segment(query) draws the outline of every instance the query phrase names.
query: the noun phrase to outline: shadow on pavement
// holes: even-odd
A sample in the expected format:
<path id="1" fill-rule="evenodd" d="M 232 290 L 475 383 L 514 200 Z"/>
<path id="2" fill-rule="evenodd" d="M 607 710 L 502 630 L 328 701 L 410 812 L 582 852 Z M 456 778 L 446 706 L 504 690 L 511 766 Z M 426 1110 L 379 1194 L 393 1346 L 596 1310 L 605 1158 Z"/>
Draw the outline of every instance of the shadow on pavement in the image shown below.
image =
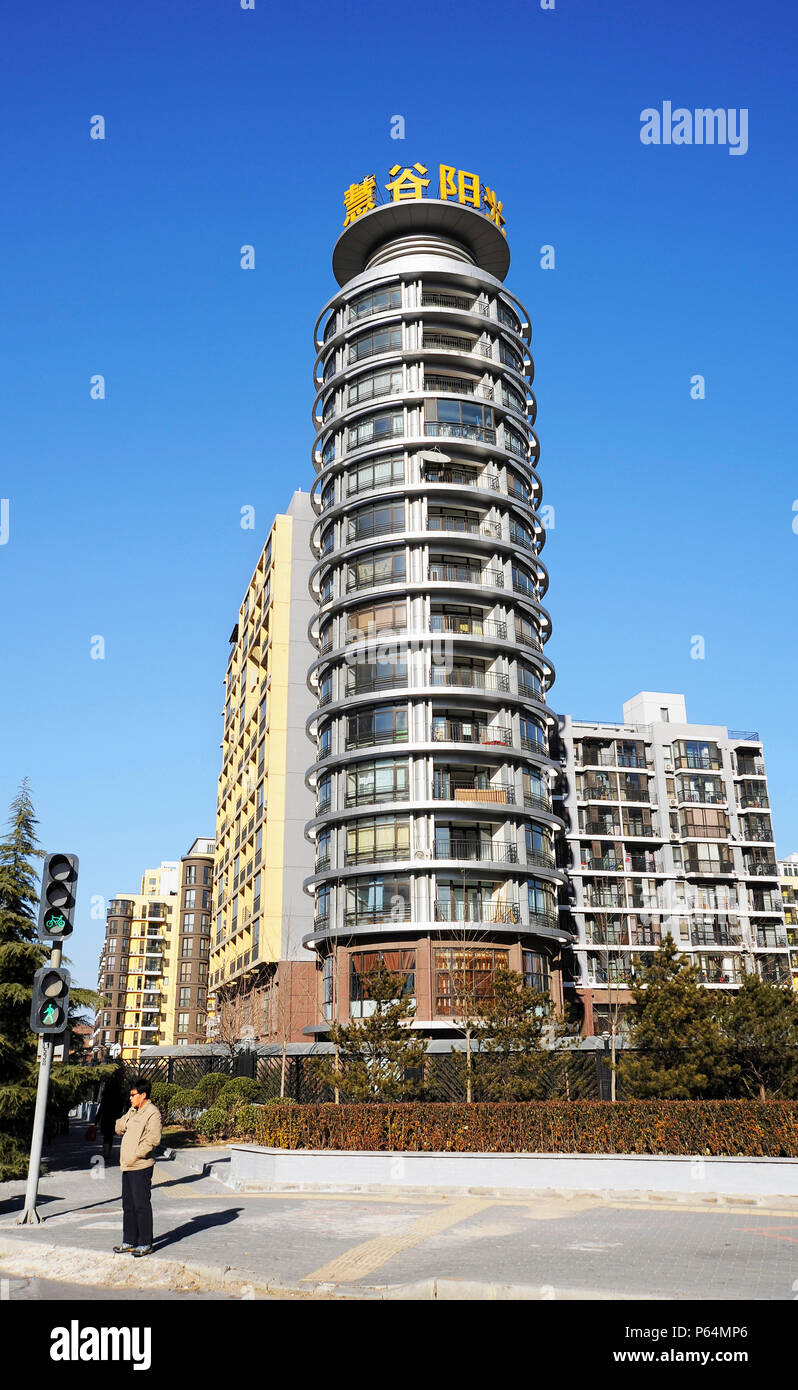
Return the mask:
<path id="1" fill-rule="evenodd" d="M 235 1208 L 222 1212 L 211 1213 L 207 1216 L 196 1217 L 167 1233 L 154 1239 L 153 1246 L 153 1252 L 158 1253 L 170 1246 L 192 1237 L 215 1226 L 226 1225 L 235 1220 L 244 1212 L 245 1208 Z"/>

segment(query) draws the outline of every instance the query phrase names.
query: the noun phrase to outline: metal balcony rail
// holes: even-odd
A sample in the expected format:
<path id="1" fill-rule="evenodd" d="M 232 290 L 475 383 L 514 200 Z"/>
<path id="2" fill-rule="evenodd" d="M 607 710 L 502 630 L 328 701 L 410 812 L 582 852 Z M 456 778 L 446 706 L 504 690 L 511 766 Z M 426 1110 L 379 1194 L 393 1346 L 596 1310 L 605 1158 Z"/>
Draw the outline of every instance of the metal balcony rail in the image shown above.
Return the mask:
<path id="1" fill-rule="evenodd" d="M 503 841 L 477 841 L 462 839 L 450 839 L 450 841 L 436 840 L 433 856 L 437 859 L 452 859 L 460 861 L 470 861 L 518 863 L 518 849 L 515 843 Z"/>
<path id="2" fill-rule="evenodd" d="M 433 306 L 451 308 L 467 312 L 478 313 L 486 317 L 489 317 L 489 306 L 483 301 L 479 299 L 473 300 L 463 296 L 434 291 L 422 290 L 421 303 L 422 307 L 427 306 Z"/>
<path id="3" fill-rule="evenodd" d="M 447 721 L 442 725 L 434 725 L 432 729 L 431 740 L 436 741 L 470 743 L 490 745 L 512 746 L 512 731 L 509 727 L 472 723 L 465 726 L 455 721 Z"/>
<path id="4" fill-rule="evenodd" d="M 741 839 L 750 842 L 762 841 L 767 842 L 773 842 L 773 835 L 771 827 L 757 826 L 741 826 Z"/>
<path id="5" fill-rule="evenodd" d="M 422 345 L 423 349 L 430 349 L 456 352 L 461 354 L 478 355 L 487 358 L 493 358 L 492 345 L 449 334 L 425 332 L 423 334 Z"/>
<path id="6" fill-rule="evenodd" d="M 521 440 L 517 439 L 513 433 L 504 428 L 503 431 L 503 444 L 506 449 L 521 458 L 526 458 L 529 451 L 529 445 Z"/>
<path id="7" fill-rule="evenodd" d="M 551 799 L 547 794 L 528 791 L 524 791 L 523 796 L 523 803 L 526 808 L 530 809 L 534 809 L 551 812 Z"/>
<path id="8" fill-rule="evenodd" d="M 620 835 L 620 826 L 618 822 L 610 820 L 604 821 L 586 819 L 580 828 L 580 833 L 585 834 L 601 836 L 610 835 Z"/>
<path id="9" fill-rule="evenodd" d="M 425 481 L 429 483 L 437 483 L 476 487 L 497 492 L 503 492 L 499 478 L 494 475 L 457 469 L 440 469 L 427 465 L 425 472 Z"/>
<path id="10" fill-rule="evenodd" d="M 462 901 L 436 900 L 434 904 L 434 920 L 449 922 L 466 922 L 515 924 L 521 921 L 519 903 L 497 903 L 490 901 L 474 900 Z"/>
<path id="11" fill-rule="evenodd" d="M 729 730 L 728 733 L 730 739 L 742 741 L 760 742 L 758 731 L 751 731 Z"/>
<path id="12" fill-rule="evenodd" d="M 435 438 L 450 438 L 466 440 L 490 444 L 496 444 L 496 432 L 494 428 L 476 426 L 468 423 L 433 421 L 424 419 L 424 431 L 426 435 Z"/>
<path id="13" fill-rule="evenodd" d="M 616 789 L 600 786 L 583 786 L 577 788 L 577 799 L 582 801 L 603 800 L 619 801 L 619 797 Z"/>
<path id="14" fill-rule="evenodd" d="M 710 755 L 686 754 L 677 754 L 674 759 L 676 769 L 691 769 L 716 771 L 722 769 L 722 760 L 718 757 Z"/>
<path id="15" fill-rule="evenodd" d="M 410 858 L 410 850 L 408 846 L 372 846 L 367 848 L 352 850 L 347 849 L 345 853 L 345 861 L 347 865 L 385 861 L 406 860 Z"/>
<path id="16" fill-rule="evenodd" d="M 430 669 L 430 685 L 438 687 L 444 686 L 453 687 L 482 689 L 508 692 L 510 688 L 509 676 L 505 674 L 495 674 L 469 668 L 460 668 L 454 667 L 450 669 L 434 665 Z"/>
<path id="17" fill-rule="evenodd" d="M 543 756 L 547 756 L 547 751 L 545 739 L 542 732 L 540 738 L 531 738 L 523 734 L 519 740 L 521 748 L 527 751 L 539 754 Z"/>
<path id="18" fill-rule="evenodd" d="M 633 853 L 628 856 L 628 862 L 627 867 L 634 872 L 651 872 L 660 870 L 660 863 L 656 855 L 645 853 Z"/>
<path id="19" fill-rule="evenodd" d="M 592 928 L 587 945 L 606 945 L 625 946 L 629 944 L 628 931 L 620 927 L 615 928 L 611 927 L 605 928 L 597 927 Z"/>
<path id="20" fill-rule="evenodd" d="M 386 788 L 359 788 L 354 791 L 347 791 L 344 802 L 347 807 L 385 802 L 409 800 L 409 787 L 395 786 Z"/>
<path id="21" fill-rule="evenodd" d="M 442 531 L 457 534 L 480 535 L 501 538 L 501 526 L 499 522 L 488 521 L 468 520 L 458 517 L 436 514 L 430 514 L 428 518 L 427 530 L 431 532 Z"/>
<path id="22" fill-rule="evenodd" d="M 407 742 L 408 738 L 407 730 L 394 728 L 386 731 L 374 731 L 356 736 L 352 738 L 347 737 L 345 741 L 346 749 L 375 746 L 385 744 Z"/>
<path id="23" fill-rule="evenodd" d="M 777 875 L 777 866 L 775 860 L 757 860 L 753 859 L 748 856 L 743 856 L 746 874 L 760 876 L 773 877 Z"/>
<path id="24" fill-rule="evenodd" d="M 473 381 L 442 376 L 433 376 L 425 373 L 424 388 L 425 392 L 460 394 L 490 400 L 494 400 L 494 392 L 492 387 L 473 382 Z"/>
<path id="25" fill-rule="evenodd" d="M 631 944 L 639 946 L 657 946 L 661 945 L 661 933 L 652 929 L 645 929 L 639 928 L 631 930 Z"/>
<path id="26" fill-rule="evenodd" d="M 317 855 L 315 862 L 315 868 L 316 872 L 320 872 L 329 868 L 331 863 L 331 858 L 330 851 L 328 850 L 322 854 Z"/>
<path id="27" fill-rule="evenodd" d="M 759 795 L 746 794 L 740 795 L 738 799 L 740 807 L 746 809 L 746 808 L 759 809 L 769 808 L 769 795 L 764 791 Z"/>
<path id="28" fill-rule="evenodd" d="M 407 672 L 390 671 L 379 675 L 369 675 L 356 668 L 350 671 L 346 689 L 347 695 L 357 695 L 390 689 L 407 687 Z"/>
<path id="29" fill-rule="evenodd" d="M 349 576 L 347 580 L 347 592 L 377 587 L 381 588 L 390 585 L 404 584 L 406 580 L 404 574 L 394 574 L 383 576 L 371 574 L 363 576 Z"/>
<path id="30" fill-rule="evenodd" d="M 545 912 L 536 912 L 530 911 L 529 916 L 529 925 L 531 929 L 556 930 L 559 925 L 559 917 L 557 911 Z"/>
<path id="31" fill-rule="evenodd" d="M 400 900 L 389 908 L 371 908 L 364 906 L 344 912 L 344 922 L 345 926 L 360 927 L 368 925 L 380 925 L 389 924 L 393 922 L 410 920 L 410 913 L 409 904 Z"/>
<path id="32" fill-rule="evenodd" d="M 622 833 L 626 836 L 635 837 L 644 837 L 659 838 L 657 828 L 654 823 L 648 823 L 641 821 L 635 821 L 629 820 L 624 824 Z"/>
<path id="33" fill-rule="evenodd" d="M 759 758 L 751 759 L 746 759 L 738 756 L 736 760 L 737 764 L 737 776 L 756 775 L 765 775 L 765 769 L 764 760 Z"/>
<path id="34" fill-rule="evenodd" d="M 538 867 L 546 869 L 553 869 L 555 866 L 555 858 L 553 852 L 548 852 L 531 848 L 526 850 L 525 859 L 528 866 Z"/>
<path id="35" fill-rule="evenodd" d="M 544 698 L 540 686 L 531 684 L 524 680 L 519 680 L 518 685 L 518 693 L 520 697 L 535 702 L 543 702 Z"/>
<path id="36" fill-rule="evenodd" d="M 355 518 L 349 520 L 347 535 L 347 543 L 360 540 L 367 540 L 377 536 L 397 533 L 405 530 L 405 519 L 403 515 L 398 521 L 390 520 L 381 521 L 372 519 L 359 521 Z"/>
<path id="37" fill-rule="evenodd" d="M 507 635 L 507 626 L 506 622 L 459 616 L 450 614 L 435 614 L 430 615 L 429 630 L 433 632 L 443 632 L 457 634 L 483 636 L 506 641 Z"/>
<path id="38" fill-rule="evenodd" d="M 504 573 L 499 570 L 482 570 L 478 567 L 434 563 L 430 565 L 428 580 L 435 582 L 466 583 L 481 586 L 489 585 L 495 587 L 504 587 Z"/>
<path id="39" fill-rule="evenodd" d="M 515 627 L 515 639 L 517 643 L 533 648 L 539 651 L 543 649 L 536 634 L 530 629 L 516 622 Z"/>
<path id="40" fill-rule="evenodd" d="M 741 934 L 721 928 L 694 928 L 691 932 L 691 945 L 699 947 L 724 946 L 739 946 L 741 942 Z"/>
<path id="41" fill-rule="evenodd" d="M 718 860 L 713 860 L 686 855 L 684 855 L 684 871 L 689 874 L 704 874 L 708 875 L 719 874 L 727 875 L 733 873 L 733 860 L 729 857 L 722 857 Z"/>
<path id="42" fill-rule="evenodd" d="M 593 891 L 586 889 L 584 895 L 585 906 L 598 908 L 607 907 L 625 907 L 626 904 L 621 894 L 604 891 Z"/>
<path id="43" fill-rule="evenodd" d="M 706 984 L 739 985 L 743 983 L 744 973 L 739 969 L 730 967 L 726 969 L 719 967 L 699 969 L 699 983 Z"/>
<path id="44" fill-rule="evenodd" d="M 677 792 L 675 799 L 676 804 L 691 803 L 699 803 L 707 805 L 726 805 L 726 799 L 722 794 L 714 793 L 703 794 L 696 791 L 689 791 L 682 789 Z"/>
<path id="45" fill-rule="evenodd" d="M 433 799 L 475 802 L 515 804 L 515 790 L 511 784 L 504 783 L 481 786 L 468 780 L 435 774 L 433 785 Z"/>

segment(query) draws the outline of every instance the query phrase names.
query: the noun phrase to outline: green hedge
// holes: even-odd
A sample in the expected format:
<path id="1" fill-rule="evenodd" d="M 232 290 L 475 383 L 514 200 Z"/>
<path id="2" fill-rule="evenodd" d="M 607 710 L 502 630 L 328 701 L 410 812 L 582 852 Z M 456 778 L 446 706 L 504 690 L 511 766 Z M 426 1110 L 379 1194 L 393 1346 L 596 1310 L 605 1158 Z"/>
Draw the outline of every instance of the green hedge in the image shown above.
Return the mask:
<path id="1" fill-rule="evenodd" d="M 798 1157 L 798 1102 L 781 1101 L 674 1101 L 640 1100 L 615 1103 L 559 1100 L 516 1103 L 459 1104 L 441 1103 L 257 1106 L 246 1104 L 231 1114 L 223 1130 L 221 1111 L 216 1135 L 278 1148 L 483 1152 L 598 1153 L 773 1157 Z"/>

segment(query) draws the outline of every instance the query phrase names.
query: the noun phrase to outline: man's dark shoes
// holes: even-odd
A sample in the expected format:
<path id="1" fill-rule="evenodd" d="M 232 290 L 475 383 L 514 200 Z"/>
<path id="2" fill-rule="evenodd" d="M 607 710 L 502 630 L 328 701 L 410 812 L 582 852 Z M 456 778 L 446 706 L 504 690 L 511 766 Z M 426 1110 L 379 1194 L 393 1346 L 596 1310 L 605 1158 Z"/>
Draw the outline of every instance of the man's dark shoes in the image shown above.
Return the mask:
<path id="1" fill-rule="evenodd" d="M 128 1254 L 133 1253 L 136 1248 L 132 1243 L 125 1243 L 113 1247 L 113 1253 Z"/>
<path id="2" fill-rule="evenodd" d="M 134 1258 L 139 1258 L 147 1255 L 151 1253 L 153 1248 L 150 1244 L 149 1246 L 140 1246 L 133 1249 L 132 1253 Z"/>

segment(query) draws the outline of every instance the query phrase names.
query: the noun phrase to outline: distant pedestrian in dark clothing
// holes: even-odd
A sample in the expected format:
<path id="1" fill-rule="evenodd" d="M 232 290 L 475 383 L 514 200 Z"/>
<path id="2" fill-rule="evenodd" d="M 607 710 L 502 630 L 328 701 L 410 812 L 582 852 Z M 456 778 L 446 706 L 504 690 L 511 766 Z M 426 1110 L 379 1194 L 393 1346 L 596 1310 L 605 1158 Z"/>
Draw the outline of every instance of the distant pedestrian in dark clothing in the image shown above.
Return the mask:
<path id="1" fill-rule="evenodd" d="M 151 1253 L 153 1236 L 151 1197 L 151 1188 L 154 1160 L 151 1155 L 161 1142 L 162 1129 L 160 1112 L 150 1100 L 151 1082 L 145 1078 L 137 1078 L 130 1086 L 130 1110 L 116 1122 L 116 1133 L 123 1136 L 120 1155 L 120 1164 L 122 1171 L 123 1239 L 121 1246 L 114 1246 L 114 1253 L 131 1253 L 135 1258 Z"/>
<path id="2" fill-rule="evenodd" d="M 96 1119 L 96 1124 L 102 1135 L 103 1159 L 108 1163 L 112 1154 L 116 1122 L 121 1116 L 125 1109 L 123 1083 L 123 1074 L 118 1070 L 105 1084 L 101 1097 Z"/>

